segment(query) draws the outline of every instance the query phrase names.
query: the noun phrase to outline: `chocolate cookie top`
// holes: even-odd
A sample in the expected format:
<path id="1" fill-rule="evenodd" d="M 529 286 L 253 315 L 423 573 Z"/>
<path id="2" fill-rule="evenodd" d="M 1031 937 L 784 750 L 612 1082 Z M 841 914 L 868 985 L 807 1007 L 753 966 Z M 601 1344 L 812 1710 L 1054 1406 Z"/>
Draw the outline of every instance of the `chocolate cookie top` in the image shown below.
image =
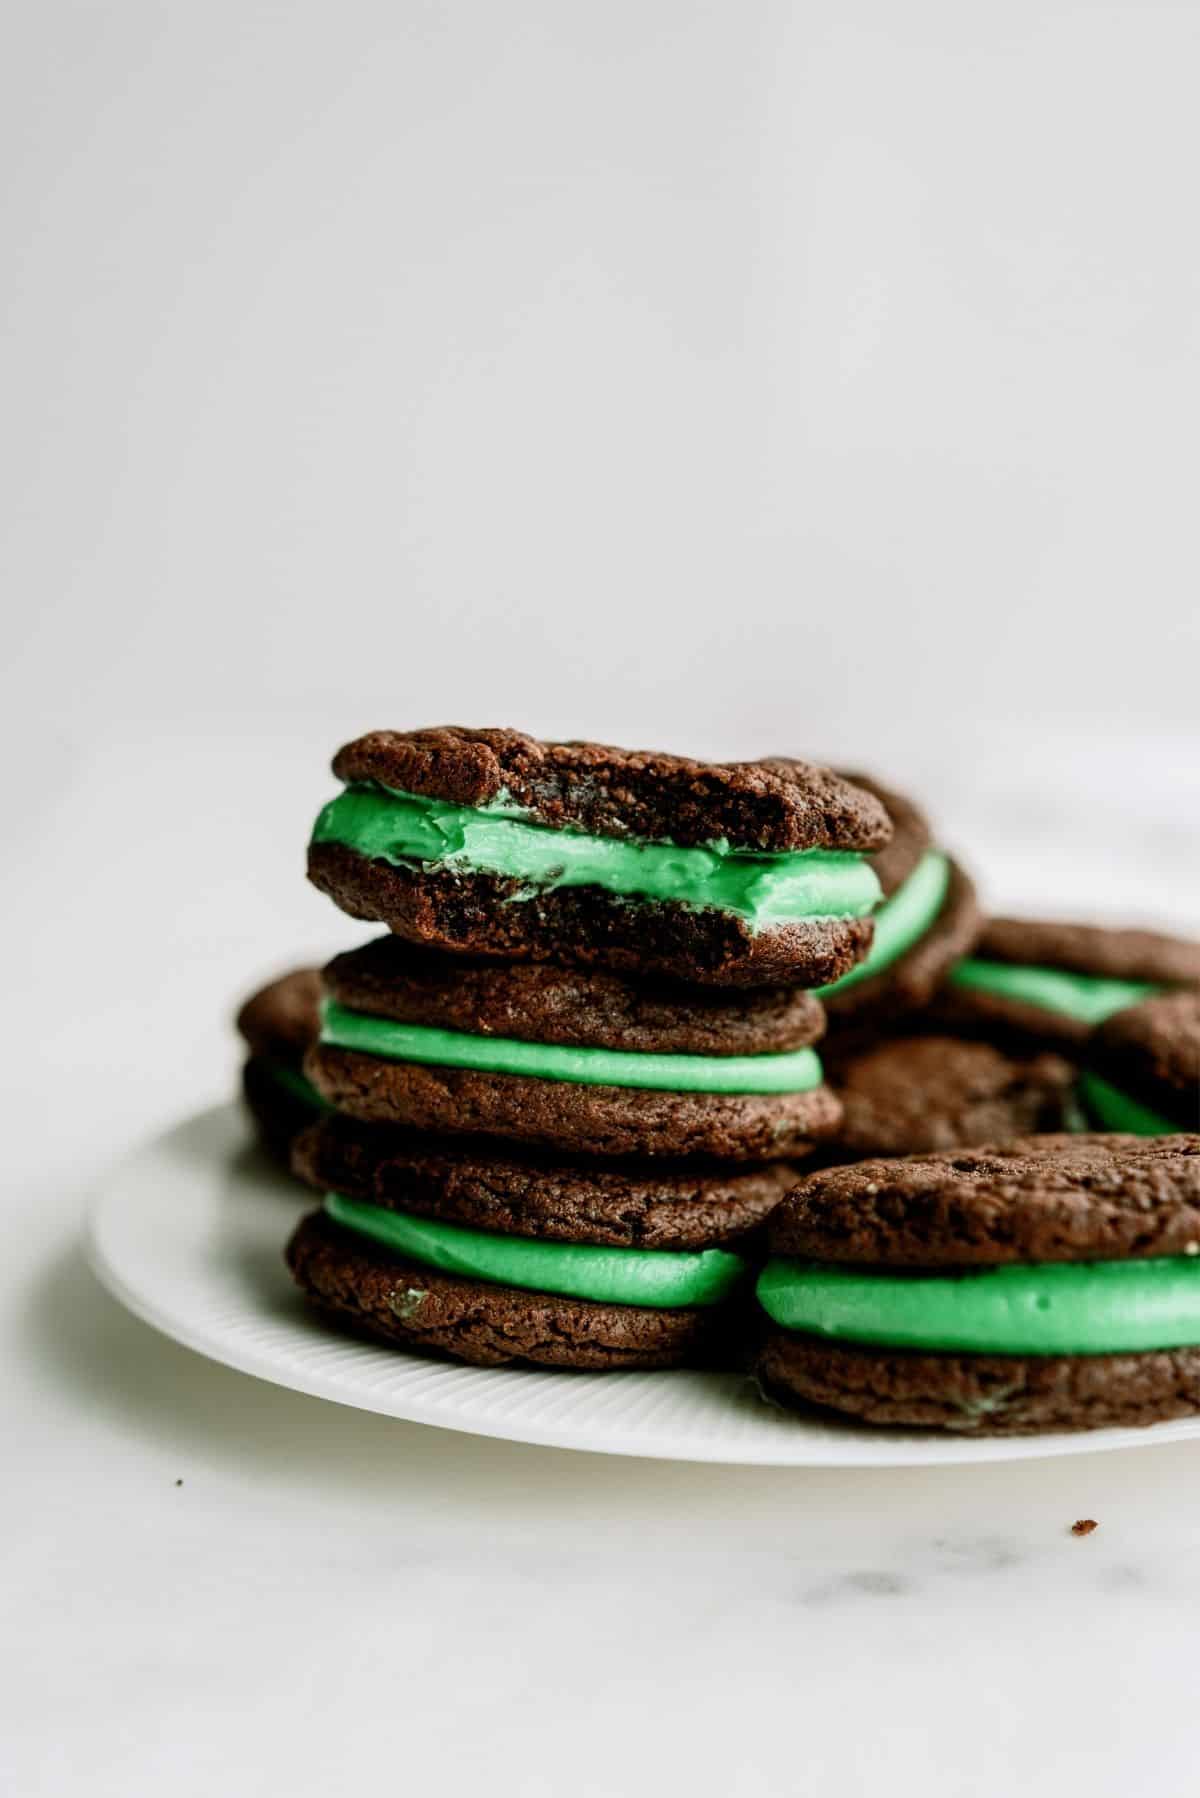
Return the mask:
<path id="1" fill-rule="evenodd" d="M 335 958 L 324 971 L 325 988 L 339 1003 L 358 1011 L 420 1025 L 546 1043 L 637 1052 L 737 1056 L 783 1052 L 817 1042 L 825 1027 L 820 1001 L 796 987 L 697 991 L 653 981 L 632 982 L 610 973 L 546 963 L 507 963 L 470 959 L 421 948 L 391 935 Z"/>
<path id="2" fill-rule="evenodd" d="M 334 758 L 333 771 L 344 783 L 376 782 L 390 788 L 466 806 L 482 806 L 504 795 L 541 824 L 596 834 L 698 845 L 727 837 L 735 849 L 781 853 L 815 847 L 853 851 L 882 849 L 891 835 L 887 814 L 875 797 L 826 768 L 784 756 L 730 764 L 706 763 L 667 753 L 628 750 L 589 743 L 548 743 L 509 729 L 469 729 L 445 726 L 409 731 L 374 730 L 344 746 Z"/>
<path id="3" fill-rule="evenodd" d="M 913 872 L 921 858 L 933 843 L 931 827 L 925 815 L 912 800 L 888 787 L 871 775 L 854 772 L 841 772 L 841 778 L 870 794 L 880 802 L 891 822 L 892 834 L 890 841 L 872 857 L 872 864 L 886 898 L 891 896 Z"/>
<path id="4" fill-rule="evenodd" d="M 1200 982 L 1200 942 L 1138 929 L 1121 929 L 1057 922 L 992 918 L 985 925 L 974 952 L 977 958 L 1024 965 L 1051 967 L 1094 976 L 1150 982 L 1165 985 Z"/>
<path id="5" fill-rule="evenodd" d="M 321 993 L 321 978 L 318 970 L 305 968 L 291 972 L 268 984 L 246 1000 L 237 1014 L 236 1027 L 253 1054 L 298 1066 L 310 1045 L 316 1041 L 320 1026 L 319 1008 Z"/>
<path id="6" fill-rule="evenodd" d="M 1154 997 L 1118 1013 L 1101 1026 L 1088 1045 L 1087 1063 L 1119 1088 L 1156 1109 L 1185 1129 L 1200 1130 L 1200 989 L 1186 988 Z"/>
<path id="7" fill-rule="evenodd" d="M 843 1104 L 843 1123 L 829 1152 L 832 1159 L 849 1160 L 859 1156 L 900 1155 L 1001 1141 L 1041 1131 L 1060 1131 L 1065 1127 L 1074 1071 L 1070 1063 L 1051 1052 L 1011 1057 L 989 1043 L 941 1035 L 890 1037 L 846 1054 L 834 1039 L 825 1057 L 827 1078 Z"/>
<path id="8" fill-rule="evenodd" d="M 804 1179 L 774 1215 L 770 1233 L 773 1253 L 826 1261 L 874 1264 L 889 1267 L 965 1267 L 1020 1262 L 1134 1259 L 1200 1253 L 1200 1136 L 1051 1135 L 1018 1139 L 1005 1145 L 889 1160 L 877 1159 L 815 1173 Z"/>
<path id="9" fill-rule="evenodd" d="M 492 1145 L 465 1145 L 334 1114 L 304 1132 L 293 1149 L 293 1170 L 312 1186 L 378 1205 L 508 1235 L 613 1246 L 664 1249 L 704 1248 L 734 1241 L 764 1221 L 796 1179 L 796 1168 L 780 1163 L 737 1170 L 704 1163 L 598 1163 Z"/>

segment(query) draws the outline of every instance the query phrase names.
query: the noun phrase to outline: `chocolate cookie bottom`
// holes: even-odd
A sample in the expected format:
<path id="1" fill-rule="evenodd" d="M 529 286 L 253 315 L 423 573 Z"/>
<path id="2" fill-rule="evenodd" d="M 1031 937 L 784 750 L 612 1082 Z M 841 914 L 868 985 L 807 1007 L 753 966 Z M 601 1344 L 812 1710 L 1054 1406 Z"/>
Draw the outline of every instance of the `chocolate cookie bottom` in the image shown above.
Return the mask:
<path id="1" fill-rule="evenodd" d="M 359 1334 L 397 1346 L 482 1366 L 521 1364 L 595 1370 L 663 1368 L 691 1364 L 720 1365 L 733 1356 L 744 1306 L 673 1309 L 609 1304 L 514 1288 L 443 1273 L 423 1264 L 367 1248 L 318 1211 L 300 1220 L 285 1254 L 296 1283 L 322 1312 Z"/>
<path id="2" fill-rule="evenodd" d="M 596 887 L 549 888 L 532 893 L 515 880 L 483 873 L 460 873 L 432 866 L 402 866 L 366 856 L 338 842 L 313 842 L 308 851 L 308 878 L 351 917 L 385 923 L 394 933 L 415 944 L 475 956 L 538 961 L 548 959 L 610 970 L 635 977 L 662 976 L 706 986 L 749 987 L 789 984 L 810 988 L 838 979 L 867 954 L 874 932 L 867 917 L 815 917 L 752 929 L 744 918 L 716 909 L 698 909 L 673 901 L 640 901 Z"/>
<path id="3" fill-rule="evenodd" d="M 321 1043 L 309 1053 L 305 1069 L 321 1093 L 340 1110 L 366 1122 L 389 1123 L 459 1137 L 481 1135 L 593 1155 L 704 1156 L 730 1160 L 796 1159 L 837 1128 L 842 1108 L 826 1086 L 795 1094 L 726 1094 L 670 1092 L 628 1087 L 600 1086 L 385 1059 Z"/>
<path id="4" fill-rule="evenodd" d="M 833 1411 L 873 1425 L 940 1429 L 967 1435 L 1018 1435 L 1147 1425 L 1154 1422 L 1200 1414 L 1200 1348 L 1108 1355 L 1020 1356 L 929 1353 L 853 1344 L 770 1328 L 757 1357 L 756 1374 L 766 1396 L 790 1408 Z"/>

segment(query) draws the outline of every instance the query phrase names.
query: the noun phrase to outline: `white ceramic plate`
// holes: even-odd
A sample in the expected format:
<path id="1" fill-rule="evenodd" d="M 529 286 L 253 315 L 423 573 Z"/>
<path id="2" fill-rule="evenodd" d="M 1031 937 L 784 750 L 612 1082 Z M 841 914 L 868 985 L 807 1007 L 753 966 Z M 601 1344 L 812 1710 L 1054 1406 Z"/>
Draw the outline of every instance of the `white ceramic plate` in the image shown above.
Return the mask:
<path id="1" fill-rule="evenodd" d="M 281 1248 L 306 1196 L 253 1149 L 240 1111 L 231 1105 L 204 1112 L 147 1144 L 114 1169 L 93 1202 L 87 1227 L 91 1266 L 109 1290 L 137 1316 L 183 1344 L 233 1368 L 305 1393 L 395 1417 L 516 1441 L 608 1453 L 734 1464 L 876 1466 L 992 1461 L 1141 1446 L 1200 1435 L 1200 1418 L 1129 1429 L 1014 1440 L 965 1440 L 912 1431 L 889 1432 L 791 1416 L 762 1403 L 750 1381 L 740 1376 L 683 1371 L 593 1374 L 521 1369 L 471 1369 L 361 1343 L 333 1331 L 309 1312 L 283 1266 Z"/>

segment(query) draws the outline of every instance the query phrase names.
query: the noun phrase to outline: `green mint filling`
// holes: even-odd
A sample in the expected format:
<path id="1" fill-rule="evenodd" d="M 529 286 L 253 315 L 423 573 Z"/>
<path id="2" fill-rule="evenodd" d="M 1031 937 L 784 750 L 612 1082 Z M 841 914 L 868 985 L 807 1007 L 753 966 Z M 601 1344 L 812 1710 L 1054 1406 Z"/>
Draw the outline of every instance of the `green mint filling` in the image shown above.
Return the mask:
<path id="1" fill-rule="evenodd" d="M 873 942 L 867 958 L 840 978 L 818 990 L 818 997 L 836 994 L 871 976 L 885 971 L 926 935 L 943 907 L 950 882 L 950 863 L 941 851 L 928 850 L 912 873 L 875 913 Z"/>
<path id="2" fill-rule="evenodd" d="M 719 1093 L 777 1093 L 811 1091 L 822 1082 L 820 1058 L 809 1047 L 785 1053 L 727 1057 L 677 1053 L 634 1052 L 541 1043 L 404 1023 L 351 1010 L 334 1002 L 325 1003 L 320 1040 L 324 1043 L 390 1060 L 414 1062 L 589 1085 L 605 1085 L 656 1090 Z"/>
<path id="3" fill-rule="evenodd" d="M 1014 964 L 968 957 L 958 963 L 949 976 L 950 985 L 988 993 L 1069 1017 L 1088 1026 L 1098 1025 L 1117 1012 L 1142 1001 L 1160 989 L 1151 983 L 1097 976 L 1062 969 Z"/>
<path id="4" fill-rule="evenodd" d="M 568 829 L 553 829 L 522 816 L 504 799 L 483 807 L 465 807 L 367 784 L 350 785 L 321 811 L 313 830 L 313 843 L 339 843 L 366 857 L 401 866 L 424 864 L 464 873 L 486 873 L 511 879 L 530 892 L 560 887 L 594 886 L 619 894 L 729 912 L 745 918 L 755 927 L 794 920 L 869 916 L 881 897 L 876 873 L 862 854 L 817 849 L 774 854 L 739 851 L 723 840 L 696 847 L 599 836 Z"/>
<path id="5" fill-rule="evenodd" d="M 1150 1351 L 1200 1345 L 1200 1241 L 1196 1255 L 1137 1260 L 999 1266 L 969 1272 L 934 1274 L 893 1273 L 782 1258 L 769 1261 L 759 1278 L 756 1295 L 769 1316 L 784 1329 L 844 1340 L 923 1351 L 1039 1355 L 1084 1355 Z"/>
<path id="6" fill-rule="evenodd" d="M 1078 1083 L 1079 1096 L 1087 1113 L 1103 1130 L 1148 1136 L 1176 1134 L 1178 1127 L 1154 1110 L 1115 1087 L 1095 1073 L 1085 1072 L 1080 1075 Z"/>
<path id="7" fill-rule="evenodd" d="M 369 1204 L 329 1192 L 324 1201 L 325 1212 L 341 1226 L 369 1238 L 397 1254 L 451 1274 L 507 1286 L 607 1303 L 671 1309 L 714 1306 L 729 1298 L 744 1280 L 749 1267 L 741 1257 L 720 1249 L 689 1252 L 634 1250 L 500 1236 Z"/>

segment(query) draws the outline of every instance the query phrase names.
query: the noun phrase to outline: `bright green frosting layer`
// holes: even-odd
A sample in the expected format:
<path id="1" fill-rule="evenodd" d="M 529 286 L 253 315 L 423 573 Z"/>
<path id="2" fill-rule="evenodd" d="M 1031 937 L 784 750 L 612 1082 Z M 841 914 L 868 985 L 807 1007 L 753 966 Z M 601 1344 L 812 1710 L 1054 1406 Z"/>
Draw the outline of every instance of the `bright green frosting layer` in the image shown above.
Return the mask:
<path id="1" fill-rule="evenodd" d="M 862 1343 L 930 1351 L 1038 1355 L 1135 1352 L 1200 1345 L 1200 1258 L 1176 1257 L 1144 1260 L 1004 1266 L 958 1274 L 900 1275 L 785 1259 L 769 1261 L 756 1287 L 759 1300 L 772 1319 L 785 1329 Z"/>
<path id="2" fill-rule="evenodd" d="M 1104 1130 L 1142 1135 L 1164 1135 L 1176 1133 L 1179 1127 L 1149 1107 L 1128 1095 L 1094 1073 L 1083 1072 L 1078 1081 L 1079 1095 L 1087 1111 Z"/>
<path id="3" fill-rule="evenodd" d="M 1004 963 L 968 957 L 958 963 L 949 976 L 950 984 L 991 993 L 1072 1018 L 1093 1027 L 1117 1012 L 1143 1000 L 1160 989 L 1150 983 L 1096 976 L 1060 969 Z"/>
<path id="4" fill-rule="evenodd" d="M 649 1251 L 530 1240 L 487 1233 L 372 1205 L 330 1193 L 323 1202 L 326 1213 L 340 1225 L 369 1237 L 401 1255 L 449 1273 L 519 1288 L 617 1304 L 670 1308 L 713 1306 L 729 1297 L 749 1271 L 743 1258 L 719 1249 L 690 1252 Z"/>
<path id="5" fill-rule="evenodd" d="M 838 993 L 866 978 L 884 971 L 925 935 L 942 909 L 950 881 L 950 863 L 941 851 L 928 850 L 912 873 L 876 912 L 874 938 L 867 958 L 836 981 L 818 990 L 819 996 Z"/>
<path id="6" fill-rule="evenodd" d="M 772 1093 L 809 1091 L 821 1084 L 822 1070 L 818 1055 L 809 1047 L 786 1053 L 725 1057 L 675 1053 L 645 1053 L 556 1045 L 421 1026 L 364 1014 L 329 1001 L 324 1008 L 321 1035 L 324 1043 L 388 1059 L 464 1068 L 581 1084 L 716 1093 Z"/>
<path id="7" fill-rule="evenodd" d="M 696 847 L 605 837 L 540 825 L 503 800 L 476 809 L 369 785 L 352 785 L 322 809 L 314 827 L 313 843 L 337 842 L 367 857 L 401 865 L 425 863 L 465 873 L 482 872 L 518 880 L 531 892 L 557 887 L 596 886 L 615 893 L 735 913 L 757 926 L 816 917 L 857 917 L 869 914 L 881 896 L 876 874 L 861 854 L 820 850 L 775 854 L 740 853 L 723 840 Z"/>

